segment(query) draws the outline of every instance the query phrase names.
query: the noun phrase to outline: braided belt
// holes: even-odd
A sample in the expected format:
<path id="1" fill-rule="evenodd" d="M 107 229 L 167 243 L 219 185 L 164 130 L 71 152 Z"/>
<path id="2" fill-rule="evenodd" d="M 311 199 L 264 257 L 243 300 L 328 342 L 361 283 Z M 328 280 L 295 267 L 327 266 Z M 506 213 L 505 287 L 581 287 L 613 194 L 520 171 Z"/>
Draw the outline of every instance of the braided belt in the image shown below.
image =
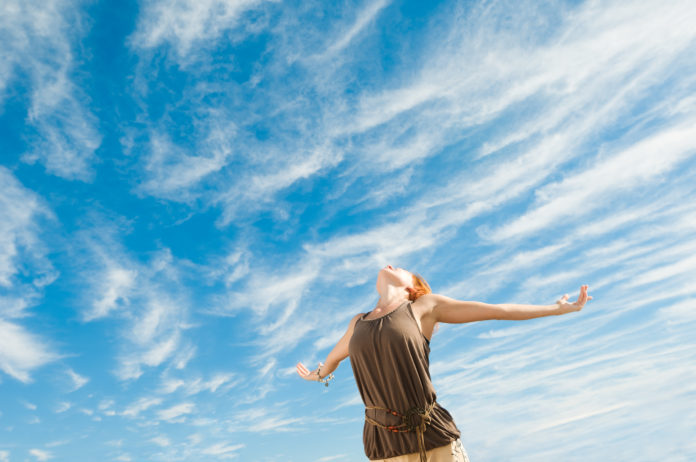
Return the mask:
<path id="1" fill-rule="evenodd" d="M 417 432 L 419 451 L 421 462 L 427 462 L 427 458 L 425 446 L 424 435 L 427 425 L 431 423 L 431 419 L 430 415 L 435 406 L 435 401 L 424 408 L 414 407 L 410 409 L 404 414 L 398 412 L 388 408 L 373 406 L 366 406 L 366 411 L 370 409 L 377 410 L 381 410 L 401 418 L 402 423 L 398 425 L 384 425 L 370 418 L 366 414 L 365 418 L 366 422 L 394 433 L 407 432 Z"/>

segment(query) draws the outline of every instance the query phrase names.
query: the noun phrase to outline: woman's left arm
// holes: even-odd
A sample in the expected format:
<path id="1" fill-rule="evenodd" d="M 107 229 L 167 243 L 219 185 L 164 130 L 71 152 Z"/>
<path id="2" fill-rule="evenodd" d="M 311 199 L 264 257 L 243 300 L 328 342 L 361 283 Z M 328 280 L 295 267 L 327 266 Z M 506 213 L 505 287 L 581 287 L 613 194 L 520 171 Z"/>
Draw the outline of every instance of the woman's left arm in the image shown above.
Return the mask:
<path id="1" fill-rule="evenodd" d="M 553 315 L 559 315 L 581 310 L 587 301 L 593 299 L 588 294 L 588 285 L 582 285 L 577 301 L 571 303 L 566 302 L 569 297 L 567 293 L 554 304 L 548 305 L 500 304 L 491 304 L 473 301 L 461 301 L 437 294 L 429 294 L 421 296 L 427 300 L 427 314 L 433 322 L 456 323 L 463 323 L 487 320 L 523 320 Z"/>

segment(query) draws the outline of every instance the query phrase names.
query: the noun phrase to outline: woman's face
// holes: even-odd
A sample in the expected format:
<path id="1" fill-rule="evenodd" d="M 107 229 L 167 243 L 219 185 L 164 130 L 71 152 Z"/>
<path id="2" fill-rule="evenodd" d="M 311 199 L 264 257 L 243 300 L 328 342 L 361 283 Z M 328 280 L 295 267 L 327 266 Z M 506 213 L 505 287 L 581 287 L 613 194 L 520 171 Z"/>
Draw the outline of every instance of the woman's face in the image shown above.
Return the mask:
<path id="1" fill-rule="evenodd" d="M 387 265 L 379 271 L 377 279 L 377 291 L 383 294 L 386 290 L 386 286 L 390 285 L 398 287 L 413 287 L 413 274 L 402 268 L 395 268 L 391 265 Z"/>

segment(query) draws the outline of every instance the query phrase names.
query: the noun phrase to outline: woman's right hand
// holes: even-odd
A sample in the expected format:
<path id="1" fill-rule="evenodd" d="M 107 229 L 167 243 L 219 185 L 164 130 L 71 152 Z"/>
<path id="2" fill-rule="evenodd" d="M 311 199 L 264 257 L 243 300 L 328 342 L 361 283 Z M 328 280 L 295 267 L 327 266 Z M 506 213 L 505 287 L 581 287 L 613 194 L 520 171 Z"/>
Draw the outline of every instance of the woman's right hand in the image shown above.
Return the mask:
<path id="1" fill-rule="evenodd" d="M 319 378 L 317 370 L 310 371 L 306 368 L 302 362 L 299 362 L 296 366 L 297 371 L 300 376 L 304 379 L 310 381 L 318 381 Z"/>

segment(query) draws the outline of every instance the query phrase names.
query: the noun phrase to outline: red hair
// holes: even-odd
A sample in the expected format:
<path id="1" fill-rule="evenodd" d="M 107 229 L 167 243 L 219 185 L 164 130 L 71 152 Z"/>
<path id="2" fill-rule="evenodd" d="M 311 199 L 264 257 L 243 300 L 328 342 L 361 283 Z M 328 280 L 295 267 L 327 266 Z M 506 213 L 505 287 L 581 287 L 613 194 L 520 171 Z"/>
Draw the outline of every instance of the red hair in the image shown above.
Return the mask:
<path id="1" fill-rule="evenodd" d="M 429 285 L 421 275 L 412 272 L 413 278 L 413 285 L 414 291 L 409 293 L 409 300 L 414 301 L 418 298 L 423 295 L 433 293 Z M 439 323 L 435 323 L 431 337 L 437 331 L 439 327 Z"/>
<path id="2" fill-rule="evenodd" d="M 429 285 L 421 275 L 414 273 L 412 273 L 413 281 L 413 285 L 414 291 L 409 293 L 409 300 L 414 301 L 421 296 L 426 294 L 433 293 Z"/>

